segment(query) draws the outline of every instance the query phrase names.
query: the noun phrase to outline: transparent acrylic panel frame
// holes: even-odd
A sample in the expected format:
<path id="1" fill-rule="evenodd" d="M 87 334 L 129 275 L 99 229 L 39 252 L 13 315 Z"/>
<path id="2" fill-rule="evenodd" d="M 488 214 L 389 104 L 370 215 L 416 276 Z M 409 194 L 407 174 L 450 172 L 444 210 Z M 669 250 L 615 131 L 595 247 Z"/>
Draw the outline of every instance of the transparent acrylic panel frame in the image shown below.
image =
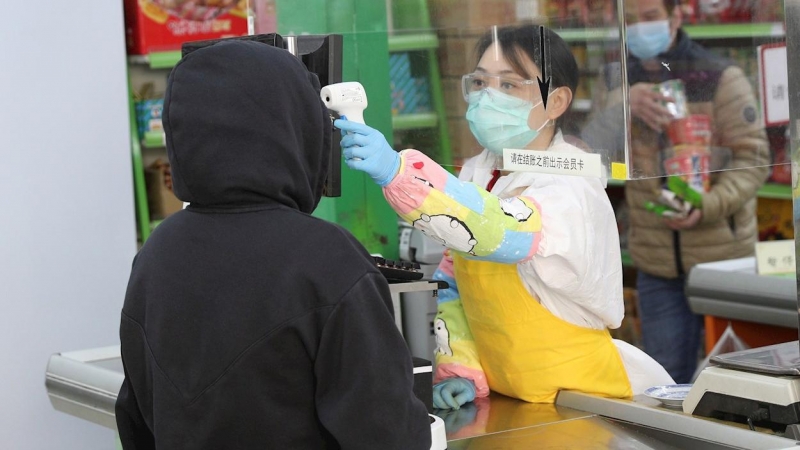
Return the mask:
<path id="1" fill-rule="evenodd" d="M 405 111 L 408 102 L 394 84 L 393 111 L 395 121 L 395 146 L 399 149 L 416 147 L 450 170 L 457 172 L 465 160 L 480 153 L 483 149 L 472 134 L 465 116 L 467 104 L 460 95 L 460 77 L 475 70 L 480 55 L 476 55 L 475 45 L 481 36 L 492 33 L 493 28 L 533 23 L 545 25 L 557 33 L 571 49 L 579 67 L 579 80 L 569 113 L 562 118 L 561 129 L 568 141 L 601 157 L 605 177 L 621 179 L 658 178 L 668 173 L 713 183 L 727 170 L 789 164 L 788 150 L 777 155 L 764 130 L 762 108 L 759 101 L 758 46 L 784 41 L 782 21 L 703 25 L 684 22 L 682 27 L 692 39 L 711 51 L 736 58 L 732 66 L 742 69 L 739 87 L 744 88 L 741 93 L 732 93 L 688 81 L 689 113 L 711 113 L 711 142 L 707 149 L 671 145 L 670 135 L 677 136 L 686 129 L 676 125 L 659 133 L 649 131 L 630 109 L 631 97 L 629 83 L 641 77 L 628 77 L 636 62 L 628 56 L 625 17 L 630 15 L 623 0 L 618 0 L 615 9 L 588 25 L 576 25 L 572 19 L 557 17 L 547 11 L 525 12 L 519 1 L 515 11 L 498 12 L 466 0 L 462 2 L 429 2 L 431 23 L 446 23 L 446 27 L 419 27 L 424 21 L 390 26 L 390 42 L 413 41 L 415 36 L 433 34 L 437 46 L 434 52 L 407 49 L 392 54 L 408 54 L 413 81 L 422 92 L 438 80 L 418 81 L 428 76 L 431 54 L 435 57 L 441 77 L 445 123 L 449 137 L 449 149 L 443 151 L 438 127 L 436 99 L 422 93 L 411 92 L 429 103 L 428 109 Z M 677 76 L 681 62 L 676 59 L 663 65 L 657 77 L 690 76 L 691 72 Z M 739 110 L 727 109 L 725 121 L 712 116 L 719 111 L 708 100 L 716 99 L 719 106 L 722 96 Z M 549 77 L 553 73 L 551 43 L 545 39 L 545 67 Z M 732 73 L 717 73 L 728 81 Z M 761 169 L 757 176 L 764 176 L 771 169 Z M 508 19 L 526 13 L 524 20 Z M 702 151 L 708 156 L 689 156 Z M 454 4 L 458 4 L 460 12 L 454 13 Z M 497 5 L 512 2 L 484 2 Z"/>

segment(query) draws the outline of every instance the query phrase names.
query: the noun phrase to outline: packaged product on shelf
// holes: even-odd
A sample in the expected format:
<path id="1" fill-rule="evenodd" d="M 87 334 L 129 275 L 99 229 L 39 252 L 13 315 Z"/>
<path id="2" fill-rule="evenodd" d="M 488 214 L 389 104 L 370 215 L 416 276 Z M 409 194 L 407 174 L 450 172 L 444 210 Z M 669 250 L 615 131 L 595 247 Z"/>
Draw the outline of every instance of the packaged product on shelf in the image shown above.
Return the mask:
<path id="1" fill-rule="evenodd" d="M 788 150 L 789 134 L 788 126 L 780 126 L 778 127 L 771 127 L 767 129 L 767 133 L 771 151 L 773 156 L 770 178 L 770 181 L 779 184 L 791 185 L 792 180 L 791 171 L 791 161 Z"/>
<path id="2" fill-rule="evenodd" d="M 610 26 L 616 23 L 615 2 L 606 0 L 588 0 L 587 26 L 597 27 Z"/>
<path id="3" fill-rule="evenodd" d="M 408 52 L 392 53 L 389 58 L 389 70 L 391 94 L 392 101 L 391 106 L 392 115 L 423 113 L 431 111 L 431 96 L 427 78 L 423 77 L 415 77 L 412 73 L 410 56 Z"/>
<path id="4" fill-rule="evenodd" d="M 127 49 L 129 54 L 140 55 L 156 52 L 179 50 L 182 42 L 240 36 L 248 34 L 247 15 L 247 0 L 124 0 Z"/>
<path id="5" fill-rule="evenodd" d="M 574 45 L 570 45 L 570 50 L 574 57 L 579 68 L 586 68 L 588 60 L 587 57 L 587 49 L 585 45 L 576 45 L 572 44 Z"/>
<path id="6" fill-rule="evenodd" d="M 787 199 L 759 198 L 757 206 L 757 218 L 759 241 L 794 239 L 794 231 L 792 201 Z"/>
<path id="7" fill-rule="evenodd" d="M 578 28 L 583 27 L 589 22 L 589 14 L 587 0 L 567 0 L 566 5 L 566 16 L 564 22 L 566 26 Z"/>
<path id="8" fill-rule="evenodd" d="M 275 0 L 251 0 L 251 4 L 255 14 L 254 29 L 256 34 L 264 34 L 277 32 L 277 9 Z"/>
<path id="9" fill-rule="evenodd" d="M 163 131 L 162 121 L 163 95 L 155 93 L 154 87 L 153 83 L 145 83 L 139 90 L 134 92 L 134 101 L 139 137 L 142 138 L 145 133 L 155 131 Z"/>
<path id="10" fill-rule="evenodd" d="M 747 23 L 752 21 L 754 11 L 763 7 L 761 0 L 698 0 L 697 5 L 697 18 L 696 23 Z"/>
<path id="11" fill-rule="evenodd" d="M 783 1 L 779 0 L 761 0 L 759 3 L 758 8 L 754 8 L 752 20 L 754 23 L 777 22 L 784 22 L 784 12 Z"/>
<path id="12" fill-rule="evenodd" d="M 438 29 L 447 29 L 462 30 L 466 28 L 478 28 L 481 33 L 485 27 L 514 24 L 516 20 L 517 0 L 430 0 L 429 5 L 432 17 L 433 26 Z"/>

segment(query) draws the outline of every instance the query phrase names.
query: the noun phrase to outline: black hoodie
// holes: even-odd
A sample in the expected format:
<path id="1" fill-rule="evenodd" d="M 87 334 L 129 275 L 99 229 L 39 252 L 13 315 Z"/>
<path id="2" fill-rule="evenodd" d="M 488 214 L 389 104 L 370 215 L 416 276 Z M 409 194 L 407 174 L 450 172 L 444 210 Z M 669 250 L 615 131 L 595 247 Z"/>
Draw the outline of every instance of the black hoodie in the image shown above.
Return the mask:
<path id="1" fill-rule="evenodd" d="M 394 323 L 388 286 L 363 247 L 345 229 L 310 216 L 320 199 L 328 163 L 327 146 L 331 138 L 331 120 L 319 97 L 318 79 L 288 52 L 258 42 L 223 42 L 191 53 L 176 65 L 169 78 L 163 117 L 175 193 L 192 206 L 169 217 L 155 231 L 134 260 L 122 314 L 120 333 L 125 378 L 116 403 L 116 418 L 123 449 L 429 449 L 430 429 L 425 406 L 413 396 L 411 357 Z"/>

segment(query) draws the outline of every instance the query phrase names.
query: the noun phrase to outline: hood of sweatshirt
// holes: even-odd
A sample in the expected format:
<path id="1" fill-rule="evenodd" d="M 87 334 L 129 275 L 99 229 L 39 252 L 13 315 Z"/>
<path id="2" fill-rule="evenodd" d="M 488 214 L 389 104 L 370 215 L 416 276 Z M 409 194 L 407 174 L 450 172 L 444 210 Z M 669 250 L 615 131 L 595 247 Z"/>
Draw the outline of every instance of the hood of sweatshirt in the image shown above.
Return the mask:
<path id="1" fill-rule="evenodd" d="M 169 76 L 162 117 L 175 194 L 181 200 L 200 207 L 233 208 L 277 203 L 308 213 L 315 209 L 321 197 L 328 166 L 332 127 L 328 111 L 319 97 L 320 86 L 316 75 L 308 71 L 300 60 L 285 50 L 257 42 L 225 41 L 191 52 L 178 63 Z"/>

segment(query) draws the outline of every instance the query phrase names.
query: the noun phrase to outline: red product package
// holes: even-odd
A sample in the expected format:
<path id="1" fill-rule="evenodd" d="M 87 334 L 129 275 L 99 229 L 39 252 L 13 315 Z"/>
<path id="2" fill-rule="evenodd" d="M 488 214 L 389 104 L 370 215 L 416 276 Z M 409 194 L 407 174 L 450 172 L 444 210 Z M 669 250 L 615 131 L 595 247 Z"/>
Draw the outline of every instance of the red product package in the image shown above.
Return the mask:
<path id="1" fill-rule="evenodd" d="M 670 122 L 667 132 L 669 138 L 673 145 L 692 144 L 710 146 L 712 137 L 710 119 L 707 115 L 694 114 L 687 117 L 676 119 Z"/>
<path id="2" fill-rule="evenodd" d="M 248 35 L 247 0 L 125 0 L 126 39 L 128 54 L 141 55 L 155 52 L 179 50 L 183 42 L 212 39 Z"/>

